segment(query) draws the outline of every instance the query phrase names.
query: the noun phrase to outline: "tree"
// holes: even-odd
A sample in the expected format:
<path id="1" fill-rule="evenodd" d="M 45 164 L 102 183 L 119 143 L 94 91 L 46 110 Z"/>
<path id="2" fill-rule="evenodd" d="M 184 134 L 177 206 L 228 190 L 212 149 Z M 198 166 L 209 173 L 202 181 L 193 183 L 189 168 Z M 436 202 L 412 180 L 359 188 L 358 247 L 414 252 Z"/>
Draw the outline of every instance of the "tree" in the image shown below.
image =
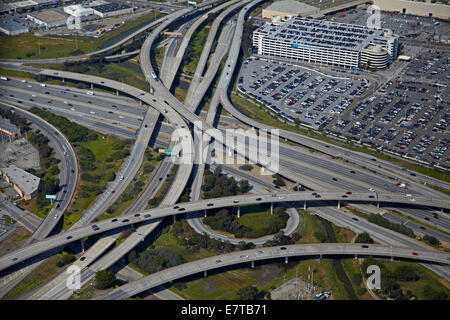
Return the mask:
<path id="1" fill-rule="evenodd" d="M 113 271 L 107 270 L 101 270 L 96 273 L 95 283 L 95 287 L 98 289 L 105 289 L 107 288 L 112 287 L 116 280 L 116 277 Z"/>
<path id="2" fill-rule="evenodd" d="M 374 243 L 373 239 L 370 236 L 367 232 L 359 233 L 355 240 L 355 243 Z"/>
<path id="3" fill-rule="evenodd" d="M 440 243 L 440 241 L 436 238 L 433 236 L 426 235 L 422 238 L 426 241 L 432 245 L 439 245 Z"/>
<path id="4" fill-rule="evenodd" d="M 238 185 L 239 187 L 239 193 L 245 194 L 244 193 L 248 192 L 249 188 L 250 188 L 248 180 L 240 180 Z"/>
<path id="5" fill-rule="evenodd" d="M 239 299 L 244 300 L 256 300 L 257 297 L 259 293 L 259 291 L 255 286 L 251 285 L 249 286 L 244 287 L 240 289 L 239 289 L 237 293 L 238 293 Z"/>
<path id="6" fill-rule="evenodd" d="M 273 179 L 273 183 L 277 186 L 284 186 L 286 185 L 284 181 L 281 177 L 277 177 L 274 181 Z"/>

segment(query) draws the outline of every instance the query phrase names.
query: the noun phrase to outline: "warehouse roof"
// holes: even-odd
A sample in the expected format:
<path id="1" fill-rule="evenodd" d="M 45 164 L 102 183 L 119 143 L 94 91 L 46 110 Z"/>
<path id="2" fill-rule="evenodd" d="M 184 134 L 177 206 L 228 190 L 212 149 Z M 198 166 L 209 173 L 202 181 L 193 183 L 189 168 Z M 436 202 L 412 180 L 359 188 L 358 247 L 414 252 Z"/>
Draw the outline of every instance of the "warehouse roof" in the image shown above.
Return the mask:
<path id="1" fill-rule="evenodd" d="M 319 8 L 303 3 L 299 2 L 295 0 L 283 0 L 281 1 L 277 1 L 273 3 L 264 9 L 265 10 L 272 11 L 276 11 L 289 13 L 296 14 L 308 13 Z"/>
<path id="2" fill-rule="evenodd" d="M 28 28 L 12 19 L 1 19 L 0 22 L 0 28 L 1 28 L 10 32 L 21 30 L 25 30 L 24 29 L 28 31 Z M 0 118 L 0 127 L 3 127 L 3 120 L 7 120 L 5 119 Z"/>
<path id="3" fill-rule="evenodd" d="M 103 13 L 112 12 L 125 9 L 129 9 L 132 7 L 126 4 L 108 3 L 109 4 L 104 4 L 96 6 L 92 6 L 91 8 L 99 12 Z"/>
<path id="4" fill-rule="evenodd" d="M 33 175 L 29 173 L 22 169 L 15 167 L 10 167 L 8 168 L 0 168 L 0 172 L 7 176 L 10 181 L 14 184 L 26 195 L 31 194 L 39 188 L 40 178 Z"/>

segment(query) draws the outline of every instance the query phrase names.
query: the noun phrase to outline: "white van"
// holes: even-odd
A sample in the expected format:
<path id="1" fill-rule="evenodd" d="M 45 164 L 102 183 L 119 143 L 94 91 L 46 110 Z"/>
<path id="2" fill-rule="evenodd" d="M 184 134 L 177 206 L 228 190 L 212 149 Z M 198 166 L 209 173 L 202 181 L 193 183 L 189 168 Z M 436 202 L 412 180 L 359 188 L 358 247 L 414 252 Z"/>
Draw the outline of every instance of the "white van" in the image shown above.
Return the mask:
<path id="1" fill-rule="evenodd" d="M 90 95 L 94 95 L 94 92 L 90 91 L 87 91 L 86 94 Z"/>
<path id="2" fill-rule="evenodd" d="M 10 80 L 8 78 L 4 76 L 0 76 L 1 81 L 2 80 L 6 80 L 4 81 Z"/>

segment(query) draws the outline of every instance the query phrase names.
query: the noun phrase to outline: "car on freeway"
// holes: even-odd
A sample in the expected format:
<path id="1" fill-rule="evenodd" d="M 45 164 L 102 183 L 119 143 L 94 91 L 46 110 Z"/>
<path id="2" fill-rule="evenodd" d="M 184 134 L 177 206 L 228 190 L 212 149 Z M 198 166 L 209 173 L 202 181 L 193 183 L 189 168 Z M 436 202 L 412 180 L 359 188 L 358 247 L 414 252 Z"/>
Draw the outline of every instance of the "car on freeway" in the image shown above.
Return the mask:
<path id="1" fill-rule="evenodd" d="M 90 111 L 91 114 L 95 114 L 95 111 Z"/>
<path id="2" fill-rule="evenodd" d="M 353 193 L 349 191 L 345 193 L 349 195 Z"/>
<path id="3" fill-rule="evenodd" d="M 113 190 L 112 189 L 111 194 L 114 194 L 115 192 L 115 190 Z"/>
<path id="4" fill-rule="evenodd" d="M 115 218 L 116 219 L 112 219 L 112 222 L 117 222 L 119 220 Z"/>
<path id="5" fill-rule="evenodd" d="M 239 200 L 233 200 L 233 203 L 239 203 Z"/>
<path id="6" fill-rule="evenodd" d="M 247 255 L 241 255 L 240 258 L 244 259 L 248 259 L 250 257 Z"/>
<path id="7" fill-rule="evenodd" d="M 122 224 L 123 223 L 129 222 L 129 219 L 126 219 L 122 220 Z"/>
<path id="8" fill-rule="evenodd" d="M 164 113 L 166 113 L 167 115 L 168 111 L 167 109 L 163 109 Z"/>
<path id="9" fill-rule="evenodd" d="M 151 214 L 146 214 L 142 217 L 147 218 L 151 217 Z"/>
<path id="10" fill-rule="evenodd" d="M 265 253 L 262 251 L 257 251 L 256 253 L 259 255 Z"/>
<path id="11" fill-rule="evenodd" d="M 14 261 L 18 260 L 18 258 L 16 257 L 11 260 Z"/>
<path id="12" fill-rule="evenodd" d="M 255 201 L 261 201 L 263 199 L 259 197 L 255 199 L 257 200 Z"/>
<path id="13" fill-rule="evenodd" d="M 340 197 L 344 198 L 348 198 L 348 196 L 347 195 L 343 195 Z"/>
<path id="14" fill-rule="evenodd" d="M 139 217 L 140 215 L 141 214 L 138 213 L 134 214 L 134 217 Z"/>
<path id="15" fill-rule="evenodd" d="M 207 206 L 209 207 L 215 205 L 212 203 L 208 203 Z"/>
<path id="16" fill-rule="evenodd" d="M 317 194 L 316 196 L 315 194 L 315 198 L 320 198 L 321 196 Z"/>
<path id="17" fill-rule="evenodd" d="M 315 195 L 313 196 L 317 195 L 317 192 L 313 192 L 312 195 Z"/>
<path id="18" fill-rule="evenodd" d="M 215 263 L 221 263 L 223 261 L 219 259 L 215 261 L 217 262 Z"/>
<path id="19" fill-rule="evenodd" d="M 332 179 L 333 181 L 337 181 L 337 180 L 334 176 Z"/>
<path id="20" fill-rule="evenodd" d="M 93 230 L 94 229 L 99 227 L 98 226 L 94 224 L 95 225 L 92 225 Z"/>
<path id="21" fill-rule="evenodd" d="M 186 209 L 184 208 L 179 208 L 178 211 L 184 211 Z"/>
<path id="22" fill-rule="evenodd" d="M 350 173 L 355 174 L 355 171 L 353 170 L 351 170 Z"/>
<path id="23" fill-rule="evenodd" d="M 362 245 L 362 248 L 369 248 L 369 246 L 367 245 Z"/>
<path id="24" fill-rule="evenodd" d="M 66 238 L 67 240 L 72 239 L 72 236 L 67 236 Z"/>
<path id="25" fill-rule="evenodd" d="M 416 256 L 420 255 L 418 253 L 414 252 L 412 252 L 412 255 Z"/>
<path id="26" fill-rule="evenodd" d="M 174 206 L 173 209 L 178 209 L 180 207 L 178 206 Z"/>
<path id="27" fill-rule="evenodd" d="M 280 247 L 280 250 L 287 250 L 287 248 L 285 247 Z"/>
<path id="28" fill-rule="evenodd" d="M 353 216 L 352 220 L 357 221 L 359 221 L 359 219 L 358 219 L 354 217 Z"/>
<path id="29" fill-rule="evenodd" d="M 84 261 L 86 258 L 87 257 L 82 257 L 81 256 L 80 261 Z"/>
<path id="30" fill-rule="evenodd" d="M 369 198 L 374 198 L 374 196 L 372 195 L 370 195 Z"/>
<path id="31" fill-rule="evenodd" d="M 124 176 L 122 176 L 121 175 L 120 180 L 124 180 Z"/>

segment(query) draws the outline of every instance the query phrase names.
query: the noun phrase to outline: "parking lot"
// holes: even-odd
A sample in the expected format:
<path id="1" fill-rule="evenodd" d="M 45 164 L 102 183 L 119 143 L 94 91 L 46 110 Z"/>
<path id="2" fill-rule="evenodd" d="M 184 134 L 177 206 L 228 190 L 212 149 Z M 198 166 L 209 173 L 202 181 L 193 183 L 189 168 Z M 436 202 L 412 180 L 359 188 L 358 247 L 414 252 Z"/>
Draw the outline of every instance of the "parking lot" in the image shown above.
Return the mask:
<path id="1" fill-rule="evenodd" d="M 371 82 L 361 79 L 336 77 L 325 75 L 311 69 L 282 62 L 273 61 L 257 58 L 249 58 L 243 63 L 238 80 L 238 90 L 250 96 L 270 109 L 275 113 L 289 121 L 294 122 L 296 118 L 301 124 L 315 128 L 324 127 L 344 111 L 359 97 L 365 93 Z"/>
<path id="2" fill-rule="evenodd" d="M 450 75 L 448 71 L 450 68 L 450 57 L 448 53 L 434 50 L 425 50 L 424 52 L 416 56 L 411 62 L 408 66 L 405 71 L 405 75 L 413 77 L 417 77 L 431 79 L 435 80 L 438 82 L 444 83 L 450 79 Z"/>

